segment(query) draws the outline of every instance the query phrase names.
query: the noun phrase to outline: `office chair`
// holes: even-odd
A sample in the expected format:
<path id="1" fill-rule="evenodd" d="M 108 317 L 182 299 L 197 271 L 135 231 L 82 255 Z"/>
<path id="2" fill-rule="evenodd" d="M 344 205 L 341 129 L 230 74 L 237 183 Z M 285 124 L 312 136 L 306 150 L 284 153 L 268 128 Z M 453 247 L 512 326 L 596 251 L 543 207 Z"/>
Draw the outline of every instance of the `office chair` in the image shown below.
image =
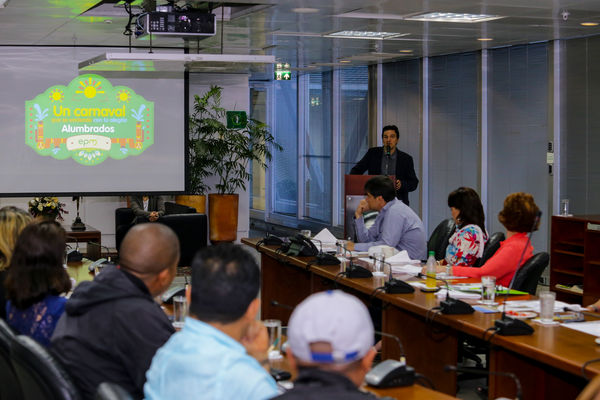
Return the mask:
<path id="1" fill-rule="evenodd" d="M 22 399 L 22 392 L 16 375 L 10 360 L 10 348 L 11 344 L 15 339 L 15 334 L 3 319 L 0 319 L 0 377 L 2 377 L 2 383 L 0 386 L 0 400 L 18 400 Z"/>
<path id="2" fill-rule="evenodd" d="M 96 400 L 133 400 L 133 397 L 123 388 L 117 384 L 108 382 L 104 382 L 99 385 L 94 398 Z"/>
<path id="3" fill-rule="evenodd" d="M 453 219 L 449 218 L 439 223 L 432 233 L 429 239 L 427 246 L 427 251 L 434 251 L 436 260 L 440 260 L 445 258 L 446 253 L 446 249 L 449 243 L 450 238 L 454 232 L 456 227 Z"/>
<path id="4" fill-rule="evenodd" d="M 52 400 L 78 400 L 81 398 L 79 393 L 68 374 L 47 349 L 30 337 L 19 335 L 12 341 L 10 351 L 11 361 L 17 375 L 23 395 L 23 400 L 37 400 L 41 399 Z"/>
<path id="5" fill-rule="evenodd" d="M 483 254 L 481 258 L 477 260 L 473 266 L 478 268 L 484 265 L 487 260 L 493 256 L 500 246 L 500 242 L 505 240 L 505 234 L 502 232 L 495 232 L 490 236 L 489 240 L 485 243 Z"/>
<path id="6" fill-rule="evenodd" d="M 539 279 L 549 262 L 549 254 L 545 252 L 541 252 L 534 255 L 525 262 L 522 267 L 518 270 L 514 279 L 513 289 L 526 292 L 532 295 L 535 295 Z"/>

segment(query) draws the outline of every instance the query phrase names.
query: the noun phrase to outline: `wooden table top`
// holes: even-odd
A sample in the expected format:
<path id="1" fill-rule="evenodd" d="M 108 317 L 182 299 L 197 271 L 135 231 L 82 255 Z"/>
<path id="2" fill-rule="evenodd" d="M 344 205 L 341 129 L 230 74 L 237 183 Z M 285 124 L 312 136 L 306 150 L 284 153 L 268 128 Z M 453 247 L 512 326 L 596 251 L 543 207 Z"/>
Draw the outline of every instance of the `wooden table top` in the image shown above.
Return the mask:
<path id="1" fill-rule="evenodd" d="M 505 336 L 495 335 L 491 338 L 490 343 L 550 365 L 575 375 L 581 375 L 581 369 L 585 362 L 593 359 L 600 358 L 600 346 L 596 345 L 594 336 L 567 328 L 561 325 L 547 326 L 533 322 L 529 322 L 535 331 L 533 335 L 525 336 Z M 447 315 L 437 314 L 433 317 L 435 321 L 467 334 L 480 338 L 488 328 L 494 326 L 494 321 L 500 317 L 500 313 L 488 314 L 477 312 L 469 315 Z M 430 309 L 439 305 L 439 300 L 434 293 L 424 293 L 417 289 L 414 293 L 394 295 L 379 292 L 373 296 L 410 312 L 424 316 L 431 313 Z M 339 284 L 366 294 L 371 294 L 377 287 L 382 286 L 383 279 L 371 278 L 350 279 L 336 276 L 340 271 L 340 266 L 320 266 L 312 265 L 309 270 L 314 274 L 333 280 L 337 279 Z M 315 257 L 288 257 L 276 251 L 277 246 L 261 246 L 260 251 L 269 256 L 291 266 L 306 269 L 308 262 Z M 590 377 L 600 374 L 600 362 L 588 365 L 585 369 L 586 376 Z M 242 243 L 251 246 L 255 246 L 259 239 L 242 239 Z M 537 299 L 532 296 L 519 296 L 518 299 L 528 298 Z M 401 280 L 404 276 L 393 274 L 397 278 Z M 474 303 L 475 300 L 466 299 L 465 302 Z M 513 295 L 509 299 L 517 299 Z"/>

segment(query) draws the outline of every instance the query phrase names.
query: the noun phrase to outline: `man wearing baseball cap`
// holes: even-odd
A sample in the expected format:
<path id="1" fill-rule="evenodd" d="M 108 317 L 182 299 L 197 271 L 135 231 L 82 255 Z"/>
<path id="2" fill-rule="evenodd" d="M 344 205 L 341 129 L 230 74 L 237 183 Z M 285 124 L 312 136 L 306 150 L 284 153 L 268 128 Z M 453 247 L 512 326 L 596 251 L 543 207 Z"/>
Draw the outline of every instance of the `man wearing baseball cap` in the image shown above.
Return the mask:
<path id="1" fill-rule="evenodd" d="M 358 388 L 362 383 L 365 375 L 369 371 L 376 352 L 373 346 L 374 331 L 367 307 L 355 297 L 338 290 L 317 293 L 310 296 L 297 306 L 291 316 L 288 327 L 288 358 L 292 368 L 297 367 L 299 376 L 294 383 L 294 388 L 275 399 L 293 400 L 298 399 L 343 399 L 347 400 L 376 398 L 375 396 L 361 392 Z"/>

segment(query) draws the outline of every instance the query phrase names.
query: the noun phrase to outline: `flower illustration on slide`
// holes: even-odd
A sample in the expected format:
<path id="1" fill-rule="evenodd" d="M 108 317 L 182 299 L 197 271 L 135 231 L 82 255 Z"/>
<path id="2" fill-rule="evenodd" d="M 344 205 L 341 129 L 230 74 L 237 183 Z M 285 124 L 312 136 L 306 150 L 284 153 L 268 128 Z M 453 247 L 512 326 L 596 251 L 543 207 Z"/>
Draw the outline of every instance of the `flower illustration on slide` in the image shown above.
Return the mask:
<path id="1" fill-rule="evenodd" d="M 131 99 L 131 95 L 129 91 L 123 89 L 123 90 L 118 91 L 117 96 L 117 100 L 120 102 L 125 102 L 129 103 L 129 102 Z"/>

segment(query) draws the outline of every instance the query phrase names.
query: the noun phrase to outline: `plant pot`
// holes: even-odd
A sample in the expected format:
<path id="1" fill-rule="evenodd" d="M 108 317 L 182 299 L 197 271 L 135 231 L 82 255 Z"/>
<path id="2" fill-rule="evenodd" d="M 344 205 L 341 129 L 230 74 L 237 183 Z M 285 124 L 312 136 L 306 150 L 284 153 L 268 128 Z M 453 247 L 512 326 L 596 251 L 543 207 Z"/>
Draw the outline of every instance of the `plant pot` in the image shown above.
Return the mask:
<path id="1" fill-rule="evenodd" d="M 222 242 L 232 242 L 236 240 L 237 236 L 239 194 L 227 194 L 223 195 L 215 194 L 209 194 L 209 227 L 210 241 L 214 244 Z"/>
<path id="2" fill-rule="evenodd" d="M 175 197 L 175 203 L 180 204 L 195 208 L 197 212 L 202 214 L 206 214 L 206 195 L 179 195 Z"/>

